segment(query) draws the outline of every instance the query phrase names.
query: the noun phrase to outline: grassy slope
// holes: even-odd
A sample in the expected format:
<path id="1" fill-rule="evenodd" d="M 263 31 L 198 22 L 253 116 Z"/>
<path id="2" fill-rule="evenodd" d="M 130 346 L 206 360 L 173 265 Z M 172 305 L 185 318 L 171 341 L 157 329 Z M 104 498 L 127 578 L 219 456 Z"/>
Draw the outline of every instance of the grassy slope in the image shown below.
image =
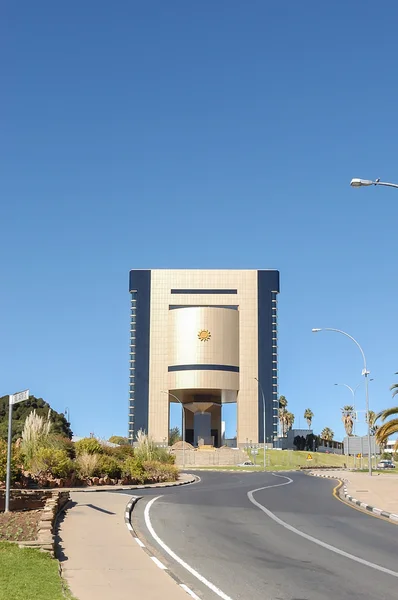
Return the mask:
<path id="1" fill-rule="evenodd" d="M 72 597 L 62 591 L 62 582 L 58 570 L 58 562 L 47 554 L 35 549 L 26 548 L 22 549 L 15 544 L 0 542 L 0 600 L 65 600 Z"/>
<path id="2" fill-rule="evenodd" d="M 342 455 L 321 453 L 315 452 L 280 450 L 266 450 L 266 457 L 267 467 L 278 470 L 297 468 L 301 466 L 307 466 L 311 467 L 320 466 L 343 467 L 345 463 L 347 467 L 354 467 L 354 458 Z M 252 457 L 252 461 L 259 465 L 263 465 L 263 449 L 259 449 L 259 454 Z M 313 460 L 306 460 L 310 454 Z M 357 467 L 360 461 L 358 459 Z"/>

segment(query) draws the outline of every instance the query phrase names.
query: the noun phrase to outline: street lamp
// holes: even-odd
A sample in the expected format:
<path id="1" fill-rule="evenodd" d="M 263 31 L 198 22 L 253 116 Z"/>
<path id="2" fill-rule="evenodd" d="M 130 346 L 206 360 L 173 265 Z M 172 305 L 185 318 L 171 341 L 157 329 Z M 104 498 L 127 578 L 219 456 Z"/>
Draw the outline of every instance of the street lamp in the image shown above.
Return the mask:
<path id="1" fill-rule="evenodd" d="M 263 465 L 265 471 L 266 469 L 266 422 L 265 403 L 265 399 L 263 389 L 257 377 L 253 378 L 256 380 L 260 388 L 262 394 L 263 410 Z"/>
<path id="2" fill-rule="evenodd" d="M 183 432 L 182 430 L 183 451 L 183 463 L 182 467 L 185 468 L 185 412 L 184 407 L 182 402 L 178 397 L 171 393 L 167 391 L 162 390 L 161 393 L 167 394 L 167 395 L 172 397 L 180 403 L 182 410 L 182 426 Z"/>
<path id="3" fill-rule="evenodd" d="M 378 185 L 396 188 L 398 188 L 398 184 L 386 182 L 381 182 L 379 178 L 373 181 L 372 180 L 368 180 L 357 178 L 353 178 L 350 183 L 351 187 L 364 187 L 374 185 Z"/>
<path id="4" fill-rule="evenodd" d="M 364 367 L 362 371 L 362 375 L 364 375 L 365 379 L 366 410 L 367 418 L 367 426 L 368 448 L 368 453 L 369 475 L 372 476 L 371 451 L 371 437 L 370 430 L 369 407 L 369 393 L 368 376 L 370 373 L 367 369 L 366 357 L 362 348 L 356 339 L 347 333 L 341 330 L 332 328 L 313 328 L 312 331 L 314 333 L 322 331 L 330 331 L 339 333 L 349 338 L 356 344 L 360 351 L 363 359 Z"/>

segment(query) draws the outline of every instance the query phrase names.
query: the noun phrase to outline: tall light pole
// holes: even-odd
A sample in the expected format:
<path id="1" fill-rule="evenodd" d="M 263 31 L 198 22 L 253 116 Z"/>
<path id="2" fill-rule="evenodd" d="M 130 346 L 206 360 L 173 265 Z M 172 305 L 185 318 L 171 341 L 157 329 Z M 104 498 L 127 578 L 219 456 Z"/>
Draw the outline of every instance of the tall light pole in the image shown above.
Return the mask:
<path id="1" fill-rule="evenodd" d="M 356 344 L 360 351 L 363 359 L 364 367 L 362 371 L 362 375 L 364 375 L 365 379 L 366 410 L 367 418 L 367 426 L 368 448 L 369 475 L 372 476 L 371 451 L 371 437 L 370 430 L 369 407 L 369 395 L 368 376 L 370 373 L 367 369 L 367 364 L 365 355 L 363 349 L 355 338 L 347 333 L 341 330 L 332 328 L 313 328 L 312 331 L 314 333 L 322 331 L 330 331 L 339 333 L 349 338 Z"/>
<path id="2" fill-rule="evenodd" d="M 257 377 L 253 378 L 257 381 L 258 385 L 260 388 L 262 396 L 263 408 L 263 467 L 265 471 L 266 469 L 266 420 L 265 403 L 265 399 L 263 389 Z"/>
<path id="3" fill-rule="evenodd" d="M 378 186 L 376 185 L 398 188 L 398 184 L 386 182 L 382 182 L 378 179 L 374 180 L 366 180 L 357 178 L 353 178 L 350 183 L 351 187 L 365 187 L 373 185 Z"/>
<path id="4" fill-rule="evenodd" d="M 182 430 L 183 451 L 183 468 L 185 468 L 185 412 L 183 404 L 181 400 L 175 395 L 168 391 L 163 391 L 162 389 L 162 393 L 167 394 L 167 395 L 172 397 L 180 403 L 182 410 L 182 426 L 183 432 Z"/>

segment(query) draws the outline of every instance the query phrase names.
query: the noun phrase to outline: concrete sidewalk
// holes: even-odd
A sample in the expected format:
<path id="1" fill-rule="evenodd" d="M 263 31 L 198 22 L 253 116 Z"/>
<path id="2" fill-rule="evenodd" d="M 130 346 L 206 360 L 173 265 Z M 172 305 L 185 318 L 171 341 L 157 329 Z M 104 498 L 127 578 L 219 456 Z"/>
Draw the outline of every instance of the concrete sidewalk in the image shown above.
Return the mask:
<path id="1" fill-rule="evenodd" d="M 74 596 L 79 600 L 131 600 L 131 598 L 142 598 L 146 600 L 187 600 L 188 595 L 168 574 L 159 568 L 135 541 L 127 528 L 124 519 L 125 509 L 131 495 L 108 492 L 92 495 L 82 492 L 73 492 L 71 496 L 72 506 L 61 521 L 59 530 L 58 555 L 64 576 Z"/>
<path id="2" fill-rule="evenodd" d="M 398 514 L 398 474 L 374 474 L 371 478 L 368 473 L 347 471 L 329 471 L 322 473 L 315 471 L 311 472 L 314 474 L 321 474 L 340 479 L 345 480 L 348 494 L 352 496 L 356 499 L 387 512 L 395 514 Z"/>

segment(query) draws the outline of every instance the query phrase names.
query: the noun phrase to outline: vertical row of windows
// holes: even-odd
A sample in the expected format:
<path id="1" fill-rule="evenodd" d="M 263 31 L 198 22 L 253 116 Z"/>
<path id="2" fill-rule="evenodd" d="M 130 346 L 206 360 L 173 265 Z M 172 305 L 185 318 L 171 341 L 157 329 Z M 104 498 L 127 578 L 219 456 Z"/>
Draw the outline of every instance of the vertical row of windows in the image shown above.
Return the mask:
<path id="1" fill-rule="evenodd" d="M 275 438 L 278 434 L 278 425 L 279 421 L 278 416 L 279 411 L 278 392 L 278 371 L 277 340 L 277 292 L 271 292 L 271 314 L 272 328 L 271 326 L 272 334 L 272 389 L 273 411 L 273 434 Z"/>
<path id="2" fill-rule="evenodd" d="M 133 439 L 134 431 L 134 415 L 135 395 L 136 357 L 136 329 L 137 291 L 131 291 L 131 305 L 130 328 L 130 351 L 129 384 L 129 418 L 128 435 L 129 439 Z"/>

